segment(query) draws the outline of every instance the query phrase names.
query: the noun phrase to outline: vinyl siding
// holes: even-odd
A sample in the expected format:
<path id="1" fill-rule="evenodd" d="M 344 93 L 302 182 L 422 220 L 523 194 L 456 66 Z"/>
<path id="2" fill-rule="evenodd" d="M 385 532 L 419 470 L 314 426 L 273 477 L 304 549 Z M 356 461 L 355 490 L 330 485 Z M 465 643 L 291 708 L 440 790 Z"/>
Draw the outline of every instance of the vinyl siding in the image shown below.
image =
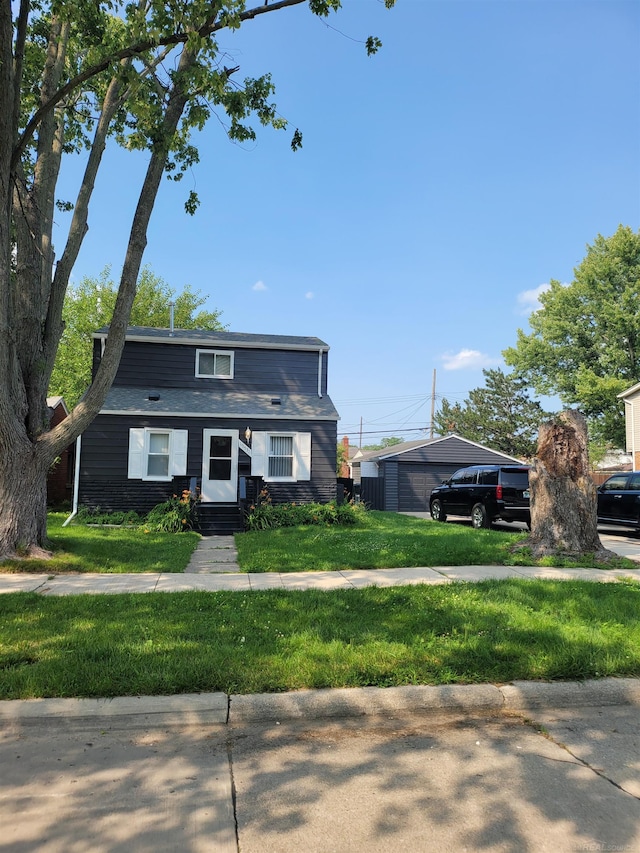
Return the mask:
<path id="1" fill-rule="evenodd" d="M 206 345 L 157 344 L 129 341 L 125 345 L 114 385 L 151 388 L 174 387 L 199 389 L 218 388 L 222 385 L 232 387 L 236 390 L 259 391 L 271 393 L 293 393 L 316 394 L 318 390 L 318 353 L 313 351 L 300 351 L 219 347 L 214 349 L 234 352 L 234 375 L 232 379 L 218 379 L 196 378 L 195 373 L 196 349 L 208 349 Z M 322 395 L 327 394 L 327 352 L 323 356 Z M 94 343 L 94 371 L 99 361 L 100 343 L 97 339 Z"/>
<path id="2" fill-rule="evenodd" d="M 202 474 L 203 430 L 215 428 L 238 429 L 242 441 L 247 422 L 225 418 L 223 422 L 201 418 L 120 416 L 116 415 L 99 415 L 83 435 L 80 470 L 79 504 L 92 507 L 99 506 L 106 510 L 132 509 L 143 512 L 188 487 L 190 478 L 195 477 L 200 480 Z M 311 449 L 311 481 L 296 483 L 269 483 L 268 490 L 274 502 L 292 501 L 303 502 L 316 501 L 325 502 L 336 497 L 336 476 L 335 469 L 337 434 L 337 423 L 326 421 L 283 421 L 253 420 L 249 425 L 253 431 L 273 430 L 279 432 L 310 432 L 312 436 Z M 187 429 L 189 433 L 186 476 L 174 477 L 171 482 L 147 482 L 127 479 L 129 437 L 129 428 L 146 427 L 173 429 Z M 239 474 L 249 475 L 248 458 L 240 451 L 239 458 Z"/>
<path id="3" fill-rule="evenodd" d="M 399 511 L 398 481 L 398 463 L 395 461 L 388 461 L 384 467 L 384 494 L 385 510 L 390 511 Z"/>

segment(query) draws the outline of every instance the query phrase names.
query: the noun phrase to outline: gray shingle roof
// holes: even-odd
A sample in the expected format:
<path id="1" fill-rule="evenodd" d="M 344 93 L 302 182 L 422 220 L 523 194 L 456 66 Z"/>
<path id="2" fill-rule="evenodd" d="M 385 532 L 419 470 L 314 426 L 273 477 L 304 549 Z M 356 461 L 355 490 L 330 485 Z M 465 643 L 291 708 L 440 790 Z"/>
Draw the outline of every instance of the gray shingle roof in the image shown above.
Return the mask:
<path id="1" fill-rule="evenodd" d="M 304 349 L 329 349 L 328 345 L 319 338 L 302 336 L 256 334 L 195 329 L 189 330 L 175 329 L 171 334 L 168 328 L 156 328 L 133 326 L 127 328 L 126 340 L 143 340 L 151 342 L 176 343 L 205 343 L 209 345 L 223 345 L 250 346 L 271 348 Z M 95 331 L 94 336 L 101 337 L 108 333 L 108 326 Z"/>
<path id="2" fill-rule="evenodd" d="M 338 420 L 338 414 L 330 398 L 326 396 L 291 394 L 270 394 L 229 390 L 217 391 L 165 388 L 160 389 L 116 386 L 111 388 L 101 410 L 102 414 L 111 413 L 157 415 L 184 415 L 216 417 L 251 417 L 287 419 Z M 150 396 L 158 396 L 158 400 L 149 400 Z M 280 404 L 274 404 L 271 400 L 280 400 Z"/>
<path id="3" fill-rule="evenodd" d="M 442 437 L 424 438 L 399 443 L 382 449 L 370 451 L 363 451 L 361 456 L 358 457 L 357 462 L 366 461 L 390 456 L 403 453 L 414 448 L 426 446 L 434 442 L 443 441 Z"/>

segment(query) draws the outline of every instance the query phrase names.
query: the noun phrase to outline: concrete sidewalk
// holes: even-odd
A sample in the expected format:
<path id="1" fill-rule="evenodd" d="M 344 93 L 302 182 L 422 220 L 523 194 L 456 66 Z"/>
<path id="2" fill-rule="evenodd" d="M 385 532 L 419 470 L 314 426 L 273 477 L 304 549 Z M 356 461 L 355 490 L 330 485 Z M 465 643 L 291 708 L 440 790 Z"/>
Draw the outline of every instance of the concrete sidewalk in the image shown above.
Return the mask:
<path id="1" fill-rule="evenodd" d="M 580 684 L 522 684 L 317 691 L 258 697 L 216 694 L 164 697 L 126 697 L 110 700 L 40 700 L 0 703 L 0 819 L 3 850 L 35 853 L 163 851 L 234 853 L 382 853 L 463 850 L 566 853 L 579 850 L 640 850 L 640 680 L 608 679 Z"/>
<path id="2" fill-rule="evenodd" d="M 445 584 L 454 581 L 476 582 L 487 579 L 520 578 L 558 580 L 585 580 L 595 582 L 616 582 L 623 578 L 640 578 L 640 567 L 636 570 L 561 569 L 547 567 L 459 566 L 455 567 L 430 567 L 313 572 L 270 573 L 210 572 L 203 573 L 65 574 L 56 575 L 36 574 L 0 574 L 0 593 L 21 592 L 35 592 L 44 595 L 143 593 L 148 592 L 171 592 L 193 590 L 212 591 L 225 590 L 246 592 L 271 589 L 302 590 L 308 589 L 325 590 L 422 584 Z"/>

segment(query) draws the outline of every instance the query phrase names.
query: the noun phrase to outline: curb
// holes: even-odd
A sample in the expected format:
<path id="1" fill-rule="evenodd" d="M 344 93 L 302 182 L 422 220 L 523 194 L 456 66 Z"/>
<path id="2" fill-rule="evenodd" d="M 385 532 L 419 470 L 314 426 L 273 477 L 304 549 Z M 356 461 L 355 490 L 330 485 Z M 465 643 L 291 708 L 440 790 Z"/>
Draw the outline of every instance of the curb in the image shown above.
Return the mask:
<path id="1" fill-rule="evenodd" d="M 228 696 L 224 693 L 181 694 L 170 696 L 131 696 L 93 699 L 87 698 L 52 698 L 21 700 L 0 700 L 0 722 L 38 723 L 44 720 L 73 720 L 114 719 L 119 717 L 138 718 L 135 722 L 142 724 L 154 722 L 168 725 L 224 724 L 228 723 Z"/>
<path id="2" fill-rule="evenodd" d="M 228 695 L 220 692 L 166 696 L 124 697 L 90 699 L 0 700 L 0 722 L 38 723 L 43 720 L 73 720 L 127 717 L 136 717 L 136 725 L 189 725 L 236 724 L 307 719 L 346 718 L 362 716 L 389 716 L 408 711 L 435 714 L 445 712 L 518 711 L 621 705 L 632 705 L 640 708 L 640 678 L 608 678 L 583 682 L 542 682 L 524 681 L 498 686 L 489 684 L 430 686 L 411 685 L 402 687 L 379 688 L 375 687 L 303 690 L 280 694 Z"/>

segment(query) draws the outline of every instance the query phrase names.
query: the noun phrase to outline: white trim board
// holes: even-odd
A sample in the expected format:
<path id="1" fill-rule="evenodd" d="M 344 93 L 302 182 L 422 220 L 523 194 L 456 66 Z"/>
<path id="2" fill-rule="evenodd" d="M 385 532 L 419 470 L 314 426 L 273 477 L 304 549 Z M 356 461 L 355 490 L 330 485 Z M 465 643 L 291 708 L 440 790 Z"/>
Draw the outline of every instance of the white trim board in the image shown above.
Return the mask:
<path id="1" fill-rule="evenodd" d="M 138 416 L 151 417 L 200 418 L 211 418 L 238 419 L 242 420 L 251 419 L 266 421 L 276 420 L 297 421 L 338 421 L 340 417 L 325 415 L 306 415 L 302 416 L 293 414 L 249 413 L 242 412 L 236 413 L 196 412 L 174 411 L 121 410 L 101 410 L 98 415 Z"/>

